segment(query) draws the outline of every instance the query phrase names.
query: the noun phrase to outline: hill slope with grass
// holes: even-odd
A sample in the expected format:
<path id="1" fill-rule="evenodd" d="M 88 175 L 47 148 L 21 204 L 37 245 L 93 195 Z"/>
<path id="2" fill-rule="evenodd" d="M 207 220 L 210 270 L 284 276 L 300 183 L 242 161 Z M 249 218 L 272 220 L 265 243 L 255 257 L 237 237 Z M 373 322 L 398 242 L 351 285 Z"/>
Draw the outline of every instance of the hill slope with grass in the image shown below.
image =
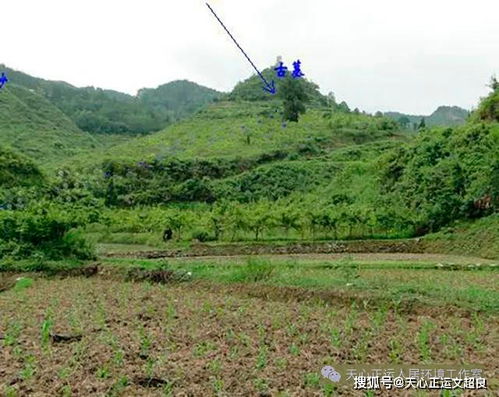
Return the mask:
<path id="1" fill-rule="evenodd" d="M 172 119 L 177 120 L 189 115 L 209 103 L 220 97 L 221 93 L 217 91 L 186 80 L 178 80 L 161 85 L 156 88 L 144 88 L 138 91 L 137 96 L 138 101 L 151 111 L 162 113 L 166 112 L 170 115 Z"/>
<path id="2" fill-rule="evenodd" d="M 63 205 L 89 206 L 104 215 L 101 224 L 92 226 L 92 230 L 107 241 L 120 242 L 109 234 L 133 236 L 126 242 L 136 242 L 135 234 L 147 234 L 161 245 L 161 230 L 171 230 L 177 239 L 221 242 L 259 240 L 381 239 L 420 236 L 451 226 L 457 221 L 464 222 L 493 215 L 498 211 L 499 127 L 496 121 L 496 92 L 486 98 L 465 125 L 453 128 L 427 128 L 416 134 L 401 131 L 398 122 L 381 115 L 374 116 L 349 111 L 348 106 L 337 105 L 332 97 L 324 98 L 314 84 L 304 79 L 299 84 L 309 98 L 306 112 L 295 122 L 284 121 L 286 96 L 266 94 L 254 76 L 237 85 L 232 93 L 199 110 L 195 114 L 156 133 L 132 139 L 111 148 L 102 148 L 70 158 L 52 176 L 49 199 Z M 278 84 L 277 90 L 285 90 L 286 85 Z"/>
<path id="3" fill-rule="evenodd" d="M 299 122 L 283 122 L 283 105 L 279 96 L 269 96 L 264 100 L 260 100 L 261 85 L 252 77 L 245 82 L 239 84 L 227 98 L 210 105 L 188 118 L 160 132 L 132 140 L 112 148 L 98 151 L 89 156 L 80 156 L 67 163 L 69 175 L 84 175 L 94 194 L 105 199 L 107 205 L 120 206 L 153 205 L 175 203 L 213 202 L 227 200 L 243 203 L 252 203 L 262 200 L 277 200 L 286 198 L 299 201 L 307 194 L 306 202 L 311 204 L 323 195 L 337 203 L 351 204 L 358 201 L 368 202 L 365 192 L 360 200 L 352 196 L 361 191 L 372 191 L 373 185 L 361 180 L 375 171 L 374 160 L 382 153 L 409 138 L 407 134 L 399 133 L 396 122 L 381 116 L 376 117 L 349 111 L 323 101 L 316 85 L 303 80 L 311 98 L 307 112 L 300 116 Z"/>
<path id="4" fill-rule="evenodd" d="M 8 83 L 0 92 L 0 140 L 3 145 L 9 145 L 18 151 L 30 157 L 40 164 L 49 164 L 82 152 L 88 152 L 100 144 L 89 134 L 82 131 L 60 110 L 43 97 L 32 91 L 16 85 Z"/>
<path id="5" fill-rule="evenodd" d="M 268 103 L 244 101 L 233 102 L 223 101 L 210 105 L 190 118 L 149 136 L 135 139 L 97 154 L 100 158 L 125 159 L 133 161 L 151 161 L 155 159 L 177 158 L 184 159 L 194 158 L 249 157 L 275 151 L 317 150 L 321 147 L 339 147 L 350 144 L 361 143 L 388 136 L 397 128 L 385 119 L 359 115 L 337 113 L 333 115 L 327 114 L 325 109 L 310 109 L 301 119 L 299 123 L 282 122 L 281 107 L 278 103 Z"/>
<path id="6" fill-rule="evenodd" d="M 115 223 L 115 231 L 133 230 L 147 233 L 168 225 L 196 238 L 221 240 L 270 238 L 274 239 L 383 238 L 412 237 L 438 231 L 458 221 L 467 221 L 492 215 L 498 210 L 499 130 L 495 117 L 494 93 L 483 101 L 477 112 L 465 125 L 454 128 L 425 129 L 416 135 L 400 133 L 395 122 L 384 117 L 364 115 L 313 102 L 298 122 L 283 122 L 280 98 L 271 96 L 265 100 L 258 99 L 262 87 L 250 79 L 247 86 L 239 85 L 238 90 L 243 96 L 230 94 L 228 99 L 209 106 L 192 117 L 161 132 L 129 142 L 72 164 L 86 175 L 93 192 L 110 206 L 128 207 L 130 212 L 109 216 Z M 174 207 L 156 209 L 157 205 Z"/>
<path id="7" fill-rule="evenodd" d="M 303 86 L 310 100 L 307 104 L 308 110 L 300 119 L 299 123 L 283 121 L 283 105 L 279 95 L 270 95 L 263 90 L 261 80 L 255 75 L 238 84 L 230 94 L 198 111 L 194 115 L 159 132 L 135 139 L 110 149 L 98 152 L 90 159 L 74 159 L 81 164 L 101 159 L 126 160 L 133 162 L 148 161 L 160 161 L 173 158 L 181 159 L 250 158 L 268 153 L 319 152 L 323 149 L 328 150 L 352 144 L 364 143 L 393 135 L 398 128 L 395 122 L 383 117 L 377 117 L 340 110 L 330 105 L 318 90 L 318 85 L 303 79 Z M 270 79 L 274 76 L 270 68 L 262 72 Z M 282 84 L 279 79 L 277 83 L 278 94 Z"/>

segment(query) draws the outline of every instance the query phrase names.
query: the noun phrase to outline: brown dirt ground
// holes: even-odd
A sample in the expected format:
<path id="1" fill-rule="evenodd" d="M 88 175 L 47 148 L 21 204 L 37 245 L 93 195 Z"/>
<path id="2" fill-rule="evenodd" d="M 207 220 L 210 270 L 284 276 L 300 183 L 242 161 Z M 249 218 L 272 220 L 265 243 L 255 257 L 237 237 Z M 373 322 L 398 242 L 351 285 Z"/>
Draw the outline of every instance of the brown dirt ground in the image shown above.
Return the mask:
<path id="1" fill-rule="evenodd" d="M 265 395 L 322 396 L 324 384 L 318 377 L 323 366 L 338 363 L 388 364 L 395 361 L 405 364 L 422 364 L 425 353 L 433 363 L 464 363 L 483 364 L 489 377 L 497 377 L 499 366 L 497 358 L 499 322 L 496 315 L 435 308 L 424 311 L 402 313 L 373 306 L 354 306 L 346 301 L 321 301 L 304 297 L 294 299 L 298 290 L 252 285 L 221 286 L 207 283 L 166 285 L 153 285 L 146 283 L 128 283 L 98 278 L 69 278 L 61 280 L 37 279 L 33 287 L 21 291 L 9 290 L 0 294 L 0 336 L 7 345 L 0 343 L 0 392 L 5 392 L 7 386 L 15 388 L 21 396 L 49 396 L 64 395 L 64 387 L 75 396 L 162 396 L 168 388 L 140 386 L 140 379 L 151 377 L 170 382 L 170 393 L 177 396 L 252 396 Z M 44 318 L 50 318 L 53 324 L 50 332 L 67 335 L 82 335 L 82 340 L 69 343 L 42 343 L 41 331 Z M 339 396 L 362 395 L 344 387 L 335 391 Z M 115 383 L 124 375 L 130 384 L 120 389 Z M 487 395 L 499 395 L 496 382 Z"/>

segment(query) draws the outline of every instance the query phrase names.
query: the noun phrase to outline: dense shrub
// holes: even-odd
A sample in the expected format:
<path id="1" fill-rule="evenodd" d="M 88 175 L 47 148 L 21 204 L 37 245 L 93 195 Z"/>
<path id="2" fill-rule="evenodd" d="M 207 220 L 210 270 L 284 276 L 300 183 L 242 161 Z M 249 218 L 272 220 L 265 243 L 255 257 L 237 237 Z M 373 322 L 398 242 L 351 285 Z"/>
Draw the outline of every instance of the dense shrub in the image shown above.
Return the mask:
<path id="1" fill-rule="evenodd" d="M 82 233 L 75 229 L 89 222 L 89 214 L 85 211 L 79 211 L 75 208 L 66 208 L 45 202 L 33 205 L 26 209 L 17 211 L 7 210 L 0 211 L 0 253 L 2 257 L 7 256 L 22 258 L 40 254 L 49 259 L 71 258 L 89 259 L 94 257 L 93 248 L 83 237 Z"/>
<path id="2" fill-rule="evenodd" d="M 491 83 L 490 87 L 494 90 L 485 98 L 481 102 L 478 108 L 472 116 L 472 120 L 477 120 L 493 122 L 499 122 L 499 85 L 498 81 L 493 77 Z"/>
<path id="3" fill-rule="evenodd" d="M 470 123 L 455 129 L 435 129 L 422 131 L 414 142 L 398 149 L 384 159 L 382 167 L 382 193 L 389 193 L 392 200 L 401 201 L 416 214 L 421 216 L 421 228 L 433 231 L 455 220 L 485 216 L 499 209 L 499 124 Z"/>
<path id="4" fill-rule="evenodd" d="M 4 189 L 23 186 L 42 185 L 44 181 L 44 177 L 33 161 L 23 155 L 3 146 L 0 146 L 0 188 Z"/>
<path id="5" fill-rule="evenodd" d="M 192 232 L 192 239 L 194 239 L 200 242 L 203 242 L 212 241 L 215 239 L 206 231 L 197 229 Z"/>

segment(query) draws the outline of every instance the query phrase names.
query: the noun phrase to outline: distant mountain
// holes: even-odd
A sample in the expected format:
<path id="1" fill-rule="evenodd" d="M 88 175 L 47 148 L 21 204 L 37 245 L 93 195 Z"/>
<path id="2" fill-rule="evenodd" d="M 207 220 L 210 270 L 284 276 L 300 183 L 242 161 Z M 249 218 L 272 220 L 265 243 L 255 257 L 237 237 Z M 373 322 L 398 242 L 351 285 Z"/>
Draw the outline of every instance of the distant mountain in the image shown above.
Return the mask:
<path id="1" fill-rule="evenodd" d="M 221 93 L 217 91 L 186 80 L 178 80 L 160 86 L 154 89 L 148 88 L 144 88 L 138 91 L 137 97 L 139 102 L 146 106 L 149 110 L 160 113 L 168 113 L 174 118 L 178 119 L 186 116 L 194 112 L 205 105 L 220 97 Z"/>
<path id="2" fill-rule="evenodd" d="M 385 112 L 384 115 L 404 124 L 404 118 L 409 120 L 408 127 L 414 128 L 414 125 L 419 125 L 424 117 L 426 126 L 430 127 L 439 126 L 456 126 L 464 124 L 469 116 L 469 112 L 466 110 L 456 106 L 439 106 L 432 114 L 427 116 L 419 115 L 410 115 L 397 112 Z"/>
<path id="3" fill-rule="evenodd" d="M 0 70 L 5 71 L 9 77 L 9 86 L 20 86 L 32 90 L 45 98 L 60 109 L 82 130 L 92 133 L 121 134 L 141 134 L 160 130 L 173 121 L 190 114 L 219 95 L 217 91 L 185 81 L 178 81 L 166 84 L 155 89 L 141 89 L 137 97 L 115 91 L 92 87 L 78 88 L 64 82 L 44 80 L 0 65 Z"/>
<path id="4" fill-rule="evenodd" d="M 430 126 L 452 126 L 464 124 L 470 113 L 466 110 L 456 106 L 440 106 L 428 119 Z"/>

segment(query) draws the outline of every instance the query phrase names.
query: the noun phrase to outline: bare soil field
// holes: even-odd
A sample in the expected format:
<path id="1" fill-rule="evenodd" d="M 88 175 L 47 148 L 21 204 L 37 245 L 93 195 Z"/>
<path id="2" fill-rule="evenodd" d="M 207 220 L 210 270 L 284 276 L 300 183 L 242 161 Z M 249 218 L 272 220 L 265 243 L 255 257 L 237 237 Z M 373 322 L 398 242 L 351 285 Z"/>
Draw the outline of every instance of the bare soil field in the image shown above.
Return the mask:
<path id="1" fill-rule="evenodd" d="M 62 279 L 35 278 L 33 284 L 26 288 L 14 288 L 0 293 L 0 393 L 7 396 L 268 396 L 366 395 L 343 387 L 337 388 L 321 379 L 320 369 L 325 365 L 361 363 L 366 364 L 421 364 L 425 363 L 482 364 L 489 379 L 489 391 L 479 395 L 497 395 L 499 320 L 497 312 L 472 311 L 448 306 L 420 308 L 375 304 L 368 299 L 369 293 L 354 299 L 357 292 L 330 293 L 319 297 L 302 288 L 247 283 L 224 284 L 202 281 L 161 285 L 144 282 L 126 282 L 112 279 L 71 277 Z M 497 289 L 497 274 L 478 276 L 463 272 L 473 278 L 455 283 L 477 282 L 485 288 Z M 385 395 L 417 395 L 391 392 Z"/>

